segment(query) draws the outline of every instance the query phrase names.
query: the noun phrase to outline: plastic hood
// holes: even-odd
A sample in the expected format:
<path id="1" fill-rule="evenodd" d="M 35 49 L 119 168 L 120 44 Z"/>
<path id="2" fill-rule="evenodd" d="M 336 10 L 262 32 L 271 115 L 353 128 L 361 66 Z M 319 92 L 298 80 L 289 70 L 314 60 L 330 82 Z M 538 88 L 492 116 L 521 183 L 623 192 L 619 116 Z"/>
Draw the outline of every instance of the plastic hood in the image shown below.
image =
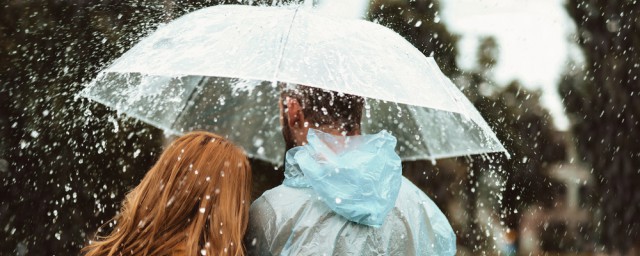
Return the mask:
<path id="1" fill-rule="evenodd" d="M 395 151 L 397 141 L 395 137 L 385 131 L 370 135 L 350 136 L 337 136 L 310 129 L 307 136 L 308 144 L 290 149 L 286 154 L 284 184 L 291 187 L 311 187 L 325 204 L 333 211 L 351 221 L 375 227 L 380 227 L 395 204 L 401 184 L 401 159 Z"/>

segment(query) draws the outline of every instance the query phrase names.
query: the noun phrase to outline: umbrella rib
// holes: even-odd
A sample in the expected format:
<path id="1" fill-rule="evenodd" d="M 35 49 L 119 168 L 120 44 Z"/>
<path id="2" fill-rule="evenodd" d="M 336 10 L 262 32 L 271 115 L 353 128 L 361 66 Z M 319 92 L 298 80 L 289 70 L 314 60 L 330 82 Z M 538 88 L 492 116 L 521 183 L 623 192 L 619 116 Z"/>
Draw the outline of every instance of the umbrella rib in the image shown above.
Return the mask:
<path id="1" fill-rule="evenodd" d="M 276 80 L 279 74 L 279 71 L 281 67 L 285 49 L 288 42 L 289 37 L 298 11 L 299 9 L 299 5 L 295 10 L 293 16 L 291 20 L 291 23 L 287 31 L 286 36 L 279 55 L 277 64 L 276 69 L 273 76 L 272 82 L 275 86 L 277 81 Z"/>
<path id="2" fill-rule="evenodd" d="M 427 136 L 423 133 L 425 129 L 423 126 L 423 123 L 419 122 L 414 112 L 416 111 L 415 106 L 413 108 L 411 105 L 407 105 L 405 104 L 404 106 L 409 115 L 413 118 L 411 119 L 418 128 L 419 135 L 420 135 L 423 141 L 424 149 L 432 162 L 436 158 L 432 158 L 432 154 L 429 146 L 426 140 L 425 139 L 429 136 Z M 408 143 L 406 144 L 413 146 L 413 148 L 418 148 Z M 414 151 L 418 152 L 418 150 L 414 149 Z M 425 111 L 427 110 L 421 109 Z"/>
<path id="3" fill-rule="evenodd" d="M 183 115 L 183 114 L 188 106 L 190 101 L 192 100 L 195 94 L 199 87 L 201 88 L 201 87 L 206 79 L 207 78 L 203 76 L 196 86 L 193 89 L 189 96 L 185 102 L 184 106 L 183 106 L 181 111 L 178 114 L 171 125 L 171 129 L 174 130 L 174 127 L 179 120 Z"/>

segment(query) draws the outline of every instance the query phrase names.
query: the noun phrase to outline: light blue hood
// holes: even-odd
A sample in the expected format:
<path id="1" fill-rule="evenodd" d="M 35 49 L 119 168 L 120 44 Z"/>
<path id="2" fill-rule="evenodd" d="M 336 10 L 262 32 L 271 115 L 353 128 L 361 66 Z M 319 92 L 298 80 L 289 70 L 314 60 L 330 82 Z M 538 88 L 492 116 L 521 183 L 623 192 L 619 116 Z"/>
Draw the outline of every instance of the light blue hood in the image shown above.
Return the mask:
<path id="1" fill-rule="evenodd" d="M 284 184 L 291 187 L 311 187 L 325 204 L 333 211 L 351 221 L 375 227 L 380 227 L 395 204 L 402 181 L 401 166 L 401 159 L 395 151 L 397 139 L 384 130 L 374 135 L 348 136 L 336 136 L 316 130 L 310 129 L 307 136 L 308 144 L 290 149 L 286 154 Z"/>

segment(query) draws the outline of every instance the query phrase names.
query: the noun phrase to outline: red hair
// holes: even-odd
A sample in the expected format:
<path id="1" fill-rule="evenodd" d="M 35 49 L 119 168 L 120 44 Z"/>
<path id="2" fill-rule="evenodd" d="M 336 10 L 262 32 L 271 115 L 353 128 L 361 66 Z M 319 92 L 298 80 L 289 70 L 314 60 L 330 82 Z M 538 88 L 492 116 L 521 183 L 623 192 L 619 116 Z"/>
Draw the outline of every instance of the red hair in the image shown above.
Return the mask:
<path id="1" fill-rule="evenodd" d="M 111 233 L 103 237 L 99 236 L 82 250 L 87 256 L 102 255 L 174 255 L 178 254 L 195 255 L 219 255 L 226 253 L 233 255 L 244 255 L 242 240 L 247 227 L 251 185 L 251 168 L 243 150 L 220 136 L 206 132 L 191 132 L 177 139 L 166 149 L 138 186 L 128 193 L 124 201 L 119 215 L 114 218 L 116 225 Z"/>

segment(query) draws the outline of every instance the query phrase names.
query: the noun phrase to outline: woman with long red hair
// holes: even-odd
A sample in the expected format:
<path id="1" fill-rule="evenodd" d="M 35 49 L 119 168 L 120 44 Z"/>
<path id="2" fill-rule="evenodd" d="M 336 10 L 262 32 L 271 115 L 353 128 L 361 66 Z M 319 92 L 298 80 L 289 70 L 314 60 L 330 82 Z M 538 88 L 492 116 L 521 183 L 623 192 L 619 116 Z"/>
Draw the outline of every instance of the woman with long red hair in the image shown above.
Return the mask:
<path id="1" fill-rule="evenodd" d="M 220 136 L 206 132 L 192 132 L 177 139 L 164 151 L 157 162 L 146 175 L 138 186 L 128 193 L 122 205 L 121 211 L 114 219 L 115 225 L 110 234 L 103 237 L 98 236 L 82 250 L 86 256 L 111 255 L 245 255 L 242 239 L 247 227 L 251 184 L 251 169 L 243 150 Z"/>

